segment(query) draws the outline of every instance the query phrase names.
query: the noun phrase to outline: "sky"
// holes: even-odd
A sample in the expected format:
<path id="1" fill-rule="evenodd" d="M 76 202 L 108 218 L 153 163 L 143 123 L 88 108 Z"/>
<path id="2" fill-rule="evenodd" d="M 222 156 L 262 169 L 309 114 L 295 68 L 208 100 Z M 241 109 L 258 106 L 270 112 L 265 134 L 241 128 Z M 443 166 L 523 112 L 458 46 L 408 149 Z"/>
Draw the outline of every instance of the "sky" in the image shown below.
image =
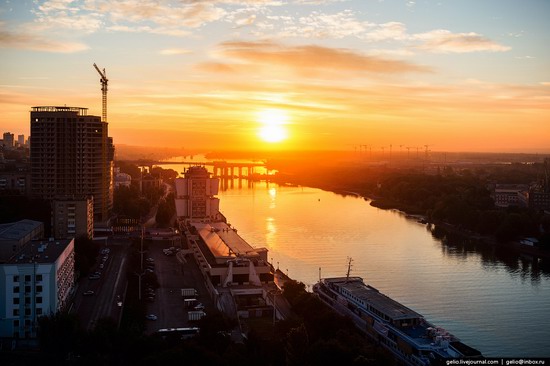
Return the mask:
<path id="1" fill-rule="evenodd" d="M 101 84 L 93 63 L 105 70 L 109 80 L 108 99 L 109 132 L 116 144 L 230 150 L 295 149 L 350 150 L 368 146 L 372 150 L 426 146 L 435 151 L 550 152 L 550 0 L 223 0 L 1 0 L 0 13 L 0 132 L 29 135 L 31 106 L 72 106 L 89 108 L 88 114 L 101 116 Z"/>

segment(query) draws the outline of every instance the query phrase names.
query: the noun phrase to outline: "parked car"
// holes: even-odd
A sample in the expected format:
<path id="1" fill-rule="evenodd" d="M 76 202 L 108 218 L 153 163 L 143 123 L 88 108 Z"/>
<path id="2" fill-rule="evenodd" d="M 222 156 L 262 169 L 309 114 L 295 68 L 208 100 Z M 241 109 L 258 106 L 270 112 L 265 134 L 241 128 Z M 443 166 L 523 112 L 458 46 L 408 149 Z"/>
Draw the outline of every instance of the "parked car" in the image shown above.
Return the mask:
<path id="1" fill-rule="evenodd" d="M 146 258 L 146 261 L 152 263 L 154 263 L 154 259 L 152 258 Z"/>
<path id="2" fill-rule="evenodd" d="M 89 296 L 94 295 L 94 291 L 90 290 L 83 292 L 84 297 L 85 296 Z"/>
<path id="3" fill-rule="evenodd" d="M 100 279 L 100 276 L 96 275 L 90 275 L 88 278 L 91 280 L 96 280 Z"/>
<path id="4" fill-rule="evenodd" d="M 146 319 L 151 320 L 157 320 L 157 316 L 153 314 L 148 314 L 147 316 L 146 314 Z"/>
<path id="5" fill-rule="evenodd" d="M 205 306 L 201 303 L 200 303 L 195 306 L 194 307 L 195 310 L 204 310 Z"/>

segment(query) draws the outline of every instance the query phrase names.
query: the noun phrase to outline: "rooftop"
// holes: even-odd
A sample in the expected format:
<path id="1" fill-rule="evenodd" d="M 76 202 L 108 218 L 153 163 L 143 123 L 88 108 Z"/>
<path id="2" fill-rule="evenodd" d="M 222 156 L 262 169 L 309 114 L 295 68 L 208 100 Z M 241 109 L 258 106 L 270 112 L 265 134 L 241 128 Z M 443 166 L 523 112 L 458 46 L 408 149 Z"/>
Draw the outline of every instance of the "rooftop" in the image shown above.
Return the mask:
<path id="1" fill-rule="evenodd" d="M 197 229 L 197 231 L 216 259 L 223 257 L 258 257 L 259 255 L 256 249 L 251 246 L 242 238 L 238 235 L 235 229 L 231 228 L 224 222 L 214 222 L 206 223 L 199 222 L 191 224 Z"/>
<path id="2" fill-rule="evenodd" d="M 376 289 L 370 286 L 364 284 L 363 280 L 358 277 L 350 277 L 348 280 L 345 276 L 340 278 L 325 279 L 325 281 L 336 285 L 347 290 L 356 298 L 363 301 L 365 305 L 368 304 L 390 318 L 395 320 L 400 319 L 407 319 L 422 318 L 421 315 L 381 293 Z"/>
<path id="3" fill-rule="evenodd" d="M 67 247 L 75 239 L 61 239 L 55 240 L 49 239 L 51 240 L 33 240 L 7 262 L 7 264 L 45 263 L 54 263 Z"/>
<path id="4" fill-rule="evenodd" d="M 86 116 L 88 108 L 77 107 L 57 106 L 38 106 L 34 107 L 31 107 L 31 112 L 75 112 L 79 115 L 82 116 Z"/>
<path id="5" fill-rule="evenodd" d="M 0 224 L 0 241 L 5 240 L 18 240 L 30 234 L 35 230 L 40 228 L 43 224 L 42 222 L 31 220 L 25 219 L 12 223 Z"/>

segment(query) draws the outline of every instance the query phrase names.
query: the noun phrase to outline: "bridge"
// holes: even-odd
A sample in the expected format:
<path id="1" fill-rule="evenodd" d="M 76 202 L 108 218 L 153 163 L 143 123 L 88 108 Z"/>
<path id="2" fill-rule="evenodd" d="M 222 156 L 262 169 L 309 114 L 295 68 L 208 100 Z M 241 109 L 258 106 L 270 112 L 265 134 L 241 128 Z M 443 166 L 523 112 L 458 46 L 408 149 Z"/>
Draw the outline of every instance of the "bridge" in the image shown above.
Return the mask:
<path id="1" fill-rule="evenodd" d="M 134 161 L 126 161 L 141 167 L 147 167 L 151 170 L 153 166 L 166 165 L 177 165 L 200 166 L 213 166 L 213 177 L 228 178 L 236 177 L 240 178 L 253 176 L 255 168 L 261 167 L 265 168 L 265 162 L 239 162 L 217 161 L 208 161 L 204 162 L 190 161 L 166 161 L 144 160 L 138 160 Z"/>

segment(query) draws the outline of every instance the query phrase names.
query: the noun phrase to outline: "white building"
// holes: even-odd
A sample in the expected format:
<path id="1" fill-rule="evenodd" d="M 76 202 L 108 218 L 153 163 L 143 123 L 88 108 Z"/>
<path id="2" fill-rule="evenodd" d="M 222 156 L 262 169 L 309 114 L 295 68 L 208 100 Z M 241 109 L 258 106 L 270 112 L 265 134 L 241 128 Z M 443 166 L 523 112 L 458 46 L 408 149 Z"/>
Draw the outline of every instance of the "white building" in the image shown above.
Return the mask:
<path id="1" fill-rule="evenodd" d="M 218 195 L 219 178 L 210 178 L 210 174 L 204 166 L 193 166 L 185 171 L 184 178 L 179 178 L 175 180 L 176 192 L 176 197 L 175 201 L 177 217 L 179 222 L 183 223 L 191 221 L 200 221 L 207 222 L 220 220 L 222 216 L 219 211 L 219 199 L 213 196 Z"/>
<path id="2" fill-rule="evenodd" d="M 41 241 L 35 240 L 26 245 L 22 250 L 5 263 L 0 264 L 0 337 L 20 339 L 31 339 L 37 337 L 37 319 L 41 316 L 53 314 L 66 308 L 75 283 L 74 266 L 74 239 L 68 240 Z"/>

